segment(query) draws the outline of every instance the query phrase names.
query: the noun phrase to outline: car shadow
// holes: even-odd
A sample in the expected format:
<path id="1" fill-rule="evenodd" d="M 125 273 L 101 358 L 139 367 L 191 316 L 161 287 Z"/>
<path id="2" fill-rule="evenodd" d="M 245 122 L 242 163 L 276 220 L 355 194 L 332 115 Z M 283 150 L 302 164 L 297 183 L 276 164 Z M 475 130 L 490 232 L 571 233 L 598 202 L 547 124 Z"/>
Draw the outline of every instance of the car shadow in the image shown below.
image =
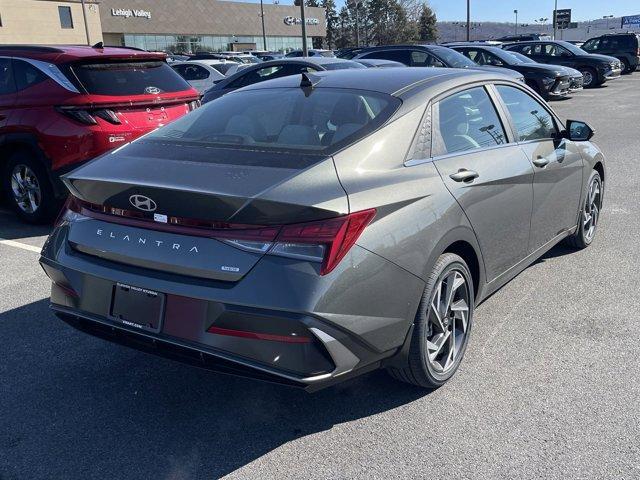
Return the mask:
<path id="1" fill-rule="evenodd" d="M 4 239 L 13 240 L 25 238 L 45 236 L 49 235 L 52 229 L 52 225 L 32 225 L 22 221 L 10 210 L 2 208 L 0 211 L 0 239 Z"/>
<path id="2" fill-rule="evenodd" d="M 115 345 L 78 332 L 55 318 L 48 308 L 48 301 L 44 299 L 0 314 L 0 337 L 5 345 L 0 352 L 0 362 L 4 385 L 0 392 L 3 414 L 0 418 L 0 431 L 8 433 L 0 443 L 0 462 L 22 478 L 111 478 L 119 472 L 126 472 L 126 478 L 212 478 L 219 478 L 296 439 L 331 429 L 335 425 L 394 409 L 420 398 L 429 392 L 397 382 L 379 371 L 312 394 L 299 390 L 205 371 Z"/>

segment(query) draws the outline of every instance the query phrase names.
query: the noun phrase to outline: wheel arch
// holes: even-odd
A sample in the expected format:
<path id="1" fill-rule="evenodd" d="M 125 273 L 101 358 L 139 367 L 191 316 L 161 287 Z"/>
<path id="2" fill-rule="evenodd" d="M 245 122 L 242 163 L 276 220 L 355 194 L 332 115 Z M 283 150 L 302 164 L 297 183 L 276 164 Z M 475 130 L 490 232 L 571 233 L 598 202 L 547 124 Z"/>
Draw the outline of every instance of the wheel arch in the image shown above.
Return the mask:
<path id="1" fill-rule="evenodd" d="M 444 236 L 433 250 L 427 266 L 427 275 L 429 274 L 440 256 L 445 253 L 453 253 L 463 258 L 471 271 L 474 289 L 474 296 L 477 302 L 482 298 L 482 294 L 486 282 L 484 261 L 478 241 L 474 232 L 471 228 L 465 226 L 461 226 L 453 229 Z"/>

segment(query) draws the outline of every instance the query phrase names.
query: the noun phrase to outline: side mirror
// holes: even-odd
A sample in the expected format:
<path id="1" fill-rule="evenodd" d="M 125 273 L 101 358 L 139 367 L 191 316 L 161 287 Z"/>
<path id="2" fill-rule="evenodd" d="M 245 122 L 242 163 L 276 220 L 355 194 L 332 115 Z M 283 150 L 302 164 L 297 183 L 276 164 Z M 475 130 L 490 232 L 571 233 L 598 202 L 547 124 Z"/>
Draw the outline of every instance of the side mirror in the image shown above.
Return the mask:
<path id="1" fill-rule="evenodd" d="M 584 122 L 580 121 L 572 120 L 568 120 L 566 126 L 565 137 L 573 141 L 587 141 L 591 139 L 595 133 L 591 127 Z"/>

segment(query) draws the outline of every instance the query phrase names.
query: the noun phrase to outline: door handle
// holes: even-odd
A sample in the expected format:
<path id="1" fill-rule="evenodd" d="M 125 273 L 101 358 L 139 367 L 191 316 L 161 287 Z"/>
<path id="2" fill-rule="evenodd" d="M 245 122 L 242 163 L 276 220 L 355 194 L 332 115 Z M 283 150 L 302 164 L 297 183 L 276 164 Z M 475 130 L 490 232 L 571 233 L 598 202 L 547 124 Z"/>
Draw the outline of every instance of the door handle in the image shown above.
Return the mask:
<path id="1" fill-rule="evenodd" d="M 457 182 L 469 182 L 479 177 L 478 173 L 474 171 L 462 168 L 455 173 L 450 175 L 451 179 Z"/>
<path id="2" fill-rule="evenodd" d="M 543 168 L 549 164 L 550 160 L 547 158 L 540 156 L 538 156 L 534 161 L 533 159 L 533 163 L 536 167 Z"/>

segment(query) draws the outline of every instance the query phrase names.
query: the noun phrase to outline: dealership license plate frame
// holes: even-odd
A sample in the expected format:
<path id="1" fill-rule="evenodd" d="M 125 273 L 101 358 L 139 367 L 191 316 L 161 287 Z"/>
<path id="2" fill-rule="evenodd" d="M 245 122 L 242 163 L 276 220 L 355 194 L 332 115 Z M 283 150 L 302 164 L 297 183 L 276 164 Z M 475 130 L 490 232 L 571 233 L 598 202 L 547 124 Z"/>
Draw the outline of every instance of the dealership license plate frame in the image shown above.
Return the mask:
<path id="1" fill-rule="evenodd" d="M 117 282 L 113 287 L 113 291 L 110 308 L 110 316 L 113 321 L 131 327 L 150 332 L 159 333 L 162 327 L 164 316 L 166 300 L 166 295 L 162 293 L 152 290 Z"/>

